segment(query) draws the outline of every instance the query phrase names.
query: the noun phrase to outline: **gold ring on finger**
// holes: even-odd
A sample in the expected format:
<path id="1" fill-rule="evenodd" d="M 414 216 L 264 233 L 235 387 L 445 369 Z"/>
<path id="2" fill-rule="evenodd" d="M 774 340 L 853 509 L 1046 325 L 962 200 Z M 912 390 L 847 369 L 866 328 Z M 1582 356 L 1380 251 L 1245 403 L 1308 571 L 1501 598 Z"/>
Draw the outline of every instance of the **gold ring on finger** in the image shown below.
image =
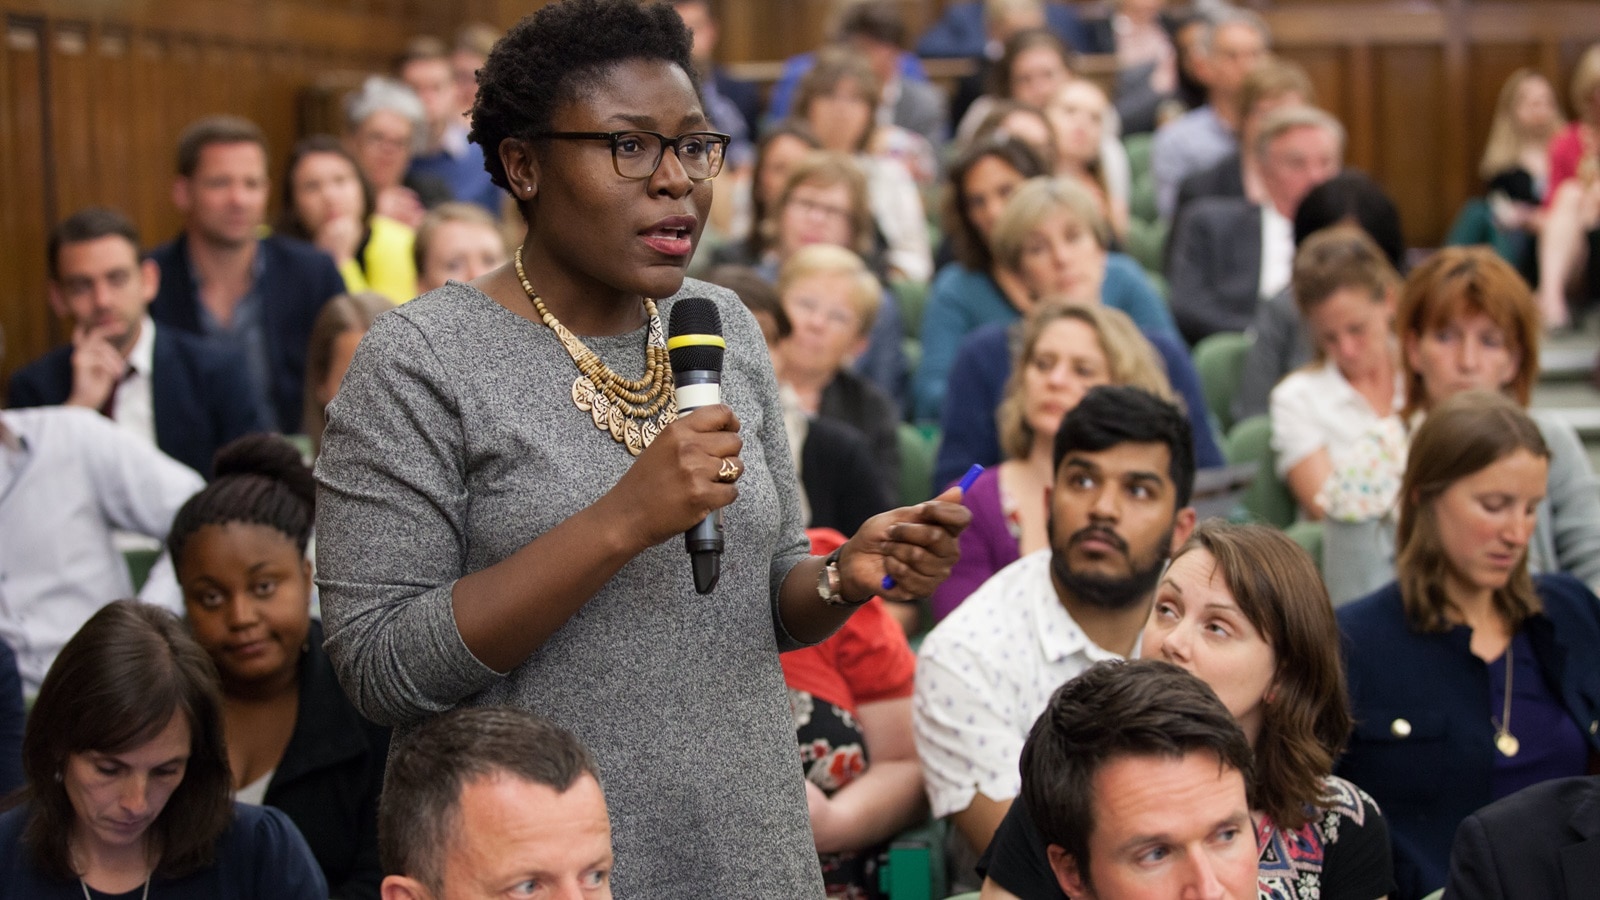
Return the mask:
<path id="1" fill-rule="evenodd" d="M 721 464 L 716 477 L 717 481 L 730 484 L 736 482 L 742 474 L 742 467 L 733 457 L 725 457 L 721 459 Z"/>

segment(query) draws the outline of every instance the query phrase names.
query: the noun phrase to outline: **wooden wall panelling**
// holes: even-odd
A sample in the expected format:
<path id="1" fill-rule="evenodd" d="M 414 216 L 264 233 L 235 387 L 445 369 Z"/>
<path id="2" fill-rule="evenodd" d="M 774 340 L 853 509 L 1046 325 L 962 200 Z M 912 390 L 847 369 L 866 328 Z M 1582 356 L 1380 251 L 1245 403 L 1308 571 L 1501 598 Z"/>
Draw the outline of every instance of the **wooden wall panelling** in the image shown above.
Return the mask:
<path id="1" fill-rule="evenodd" d="M 94 133 L 93 118 L 93 61 L 90 54 L 88 22 L 56 21 L 48 25 L 46 42 L 47 108 L 50 123 L 50 159 L 54 196 L 53 218 L 59 219 L 75 210 L 96 202 L 93 172 Z"/>
<path id="2" fill-rule="evenodd" d="M 0 171 L 15 174 L 0 181 L 0 253 L 5 253 L 0 272 L 0 324 L 5 330 L 4 360 L 0 360 L 0 376 L 7 376 L 55 341 L 53 319 L 44 303 L 47 277 L 43 253 L 50 210 L 49 188 L 38 174 L 44 172 L 46 118 L 43 102 L 46 29 L 43 19 L 28 17 L 9 17 L 3 21 L 4 33 L 0 49 Z"/>
<path id="3" fill-rule="evenodd" d="M 96 202 L 108 205 L 133 215 L 135 202 L 142 186 L 148 160 L 132 152 L 133 145 L 135 98 L 133 49 L 130 30 L 124 27 L 103 25 L 96 28 L 90 53 L 93 84 L 91 92 L 94 160 L 93 180 Z"/>
<path id="4" fill-rule="evenodd" d="M 1426 246 L 1436 243 L 1447 227 L 1449 214 L 1443 207 L 1449 205 L 1441 156 L 1445 132 L 1444 121 L 1457 113 L 1451 104 L 1439 103 L 1444 85 L 1442 51 L 1433 46 L 1386 46 L 1375 49 L 1376 84 L 1380 86 L 1376 106 L 1376 153 L 1372 173 L 1382 182 L 1398 206 L 1409 245 Z"/>
<path id="5" fill-rule="evenodd" d="M 186 122 L 187 110 L 183 96 L 188 92 L 176 84 L 172 61 L 175 54 L 175 42 L 172 36 L 160 31 L 141 29 L 135 33 L 133 59 L 132 153 L 139 186 L 132 212 L 139 225 L 145 245 L 153 246 L 171 237 L 179 228 L 179 215 L 172 205 L 170 188 L 175 172 L 175 135 Z"/>

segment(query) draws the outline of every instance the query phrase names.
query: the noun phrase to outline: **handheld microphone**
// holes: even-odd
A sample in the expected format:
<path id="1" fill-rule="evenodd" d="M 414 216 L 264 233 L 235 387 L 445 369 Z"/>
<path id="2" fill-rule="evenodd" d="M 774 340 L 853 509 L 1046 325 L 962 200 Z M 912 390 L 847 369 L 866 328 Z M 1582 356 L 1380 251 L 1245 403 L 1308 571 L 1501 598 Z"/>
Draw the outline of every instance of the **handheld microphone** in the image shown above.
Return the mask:
<path id="1" fill-rule="evenodd" d="M 681 416 L 695 409 L 721 403 L 720 385 L 725 347 L 719 313 L 713 301 L 698 296 L 677 300 L 671 312 L 667 345 L 674 379 L 676 407 Z M 720 509 L 715 511 L 685 533 L 686 549 L 690 556 L 695 586 L 698 593 L 706 594 L 713 590 L 719 579 L 724 540 Z"/>

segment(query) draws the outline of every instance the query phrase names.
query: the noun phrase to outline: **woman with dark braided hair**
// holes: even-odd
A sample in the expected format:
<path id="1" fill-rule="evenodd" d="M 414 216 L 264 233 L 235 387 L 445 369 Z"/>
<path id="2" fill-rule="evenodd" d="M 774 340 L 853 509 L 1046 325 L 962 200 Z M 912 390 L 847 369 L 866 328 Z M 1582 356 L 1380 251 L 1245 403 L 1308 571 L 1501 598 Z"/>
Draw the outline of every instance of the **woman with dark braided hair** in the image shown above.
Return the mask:
<path id="1" fill-rule="evenodd" d="M 168 542 L 182 589 L 190 631 L 214 662 L 223 688 L 223 720 L 236 800 L 282 809 L 305 836 L 336 900 L 378 897 L 383 873 L 378 859 L 376 814 L 388 744 L 388 731 L 361 718 L 345 696 L 322 649 L 322 624 L 310 618 L 311 564 L 306 555 L 314 509 L 315 482 L 296 449 L 281 437 L 262 434 L 243 437 L 221 448 L 214 462 L 215 479 L 178 510 Z"/>
<path id="2" fill-rule="evenodd" d="M 575 731 L 596 757 L 613 817 L 617 897 L 790 899 L 822 895 L 778 651 L 821 641 L 875 593 L 900 601 L 926 595 L 948 574 L 967 513 L 952 498 L 879 514 L 826 559 L 809 553 L 775 379 L 758 324 L 731 292 L 684 278 L 708 211 L 727 136 L 711 131 L 694 82 L 690 35 L 671 7 L 624 0 L 561 0 L 514 25 L 481 67 L 470 138 L 483 147 L 490 178 L 513 197 L 529 228 L 512 265 L 434 291 L 379 318 L 362 343 L 332 405 L 319 461 L 318 562 L 330 655 L 356 708 L 402 730 L 458 705 L 505 705 L 530 710 Z M 677 415 L 666 351 L 666 324 L 678 303 L 701 296 L 720 317 L 725 344 L 720 403 Z M 719 509 L 726 538 L 719 583 L 697 594 L 681 535 Z"/>

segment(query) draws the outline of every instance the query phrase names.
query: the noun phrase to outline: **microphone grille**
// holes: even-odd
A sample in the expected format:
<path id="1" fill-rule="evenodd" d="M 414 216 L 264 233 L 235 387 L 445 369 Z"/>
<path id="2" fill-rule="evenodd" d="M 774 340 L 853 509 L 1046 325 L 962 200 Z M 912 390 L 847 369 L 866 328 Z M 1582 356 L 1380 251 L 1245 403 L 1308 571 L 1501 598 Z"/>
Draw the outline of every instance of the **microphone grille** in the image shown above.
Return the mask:
<path id="1" fill-rule="evenodd" d="M 673 347 L 673 339 L 698 335 L 722 338 L 722 325 L 719 312 L 714 302 L 704 297 L 688 297 L 676 302 L 671 311 L 668 331 L 669 341 L 669 355 L 672 368 L 675 372 L 702 370 L 721 372 L 723 365 L 724 347 L 712 344 L 690 344 Z"/>

